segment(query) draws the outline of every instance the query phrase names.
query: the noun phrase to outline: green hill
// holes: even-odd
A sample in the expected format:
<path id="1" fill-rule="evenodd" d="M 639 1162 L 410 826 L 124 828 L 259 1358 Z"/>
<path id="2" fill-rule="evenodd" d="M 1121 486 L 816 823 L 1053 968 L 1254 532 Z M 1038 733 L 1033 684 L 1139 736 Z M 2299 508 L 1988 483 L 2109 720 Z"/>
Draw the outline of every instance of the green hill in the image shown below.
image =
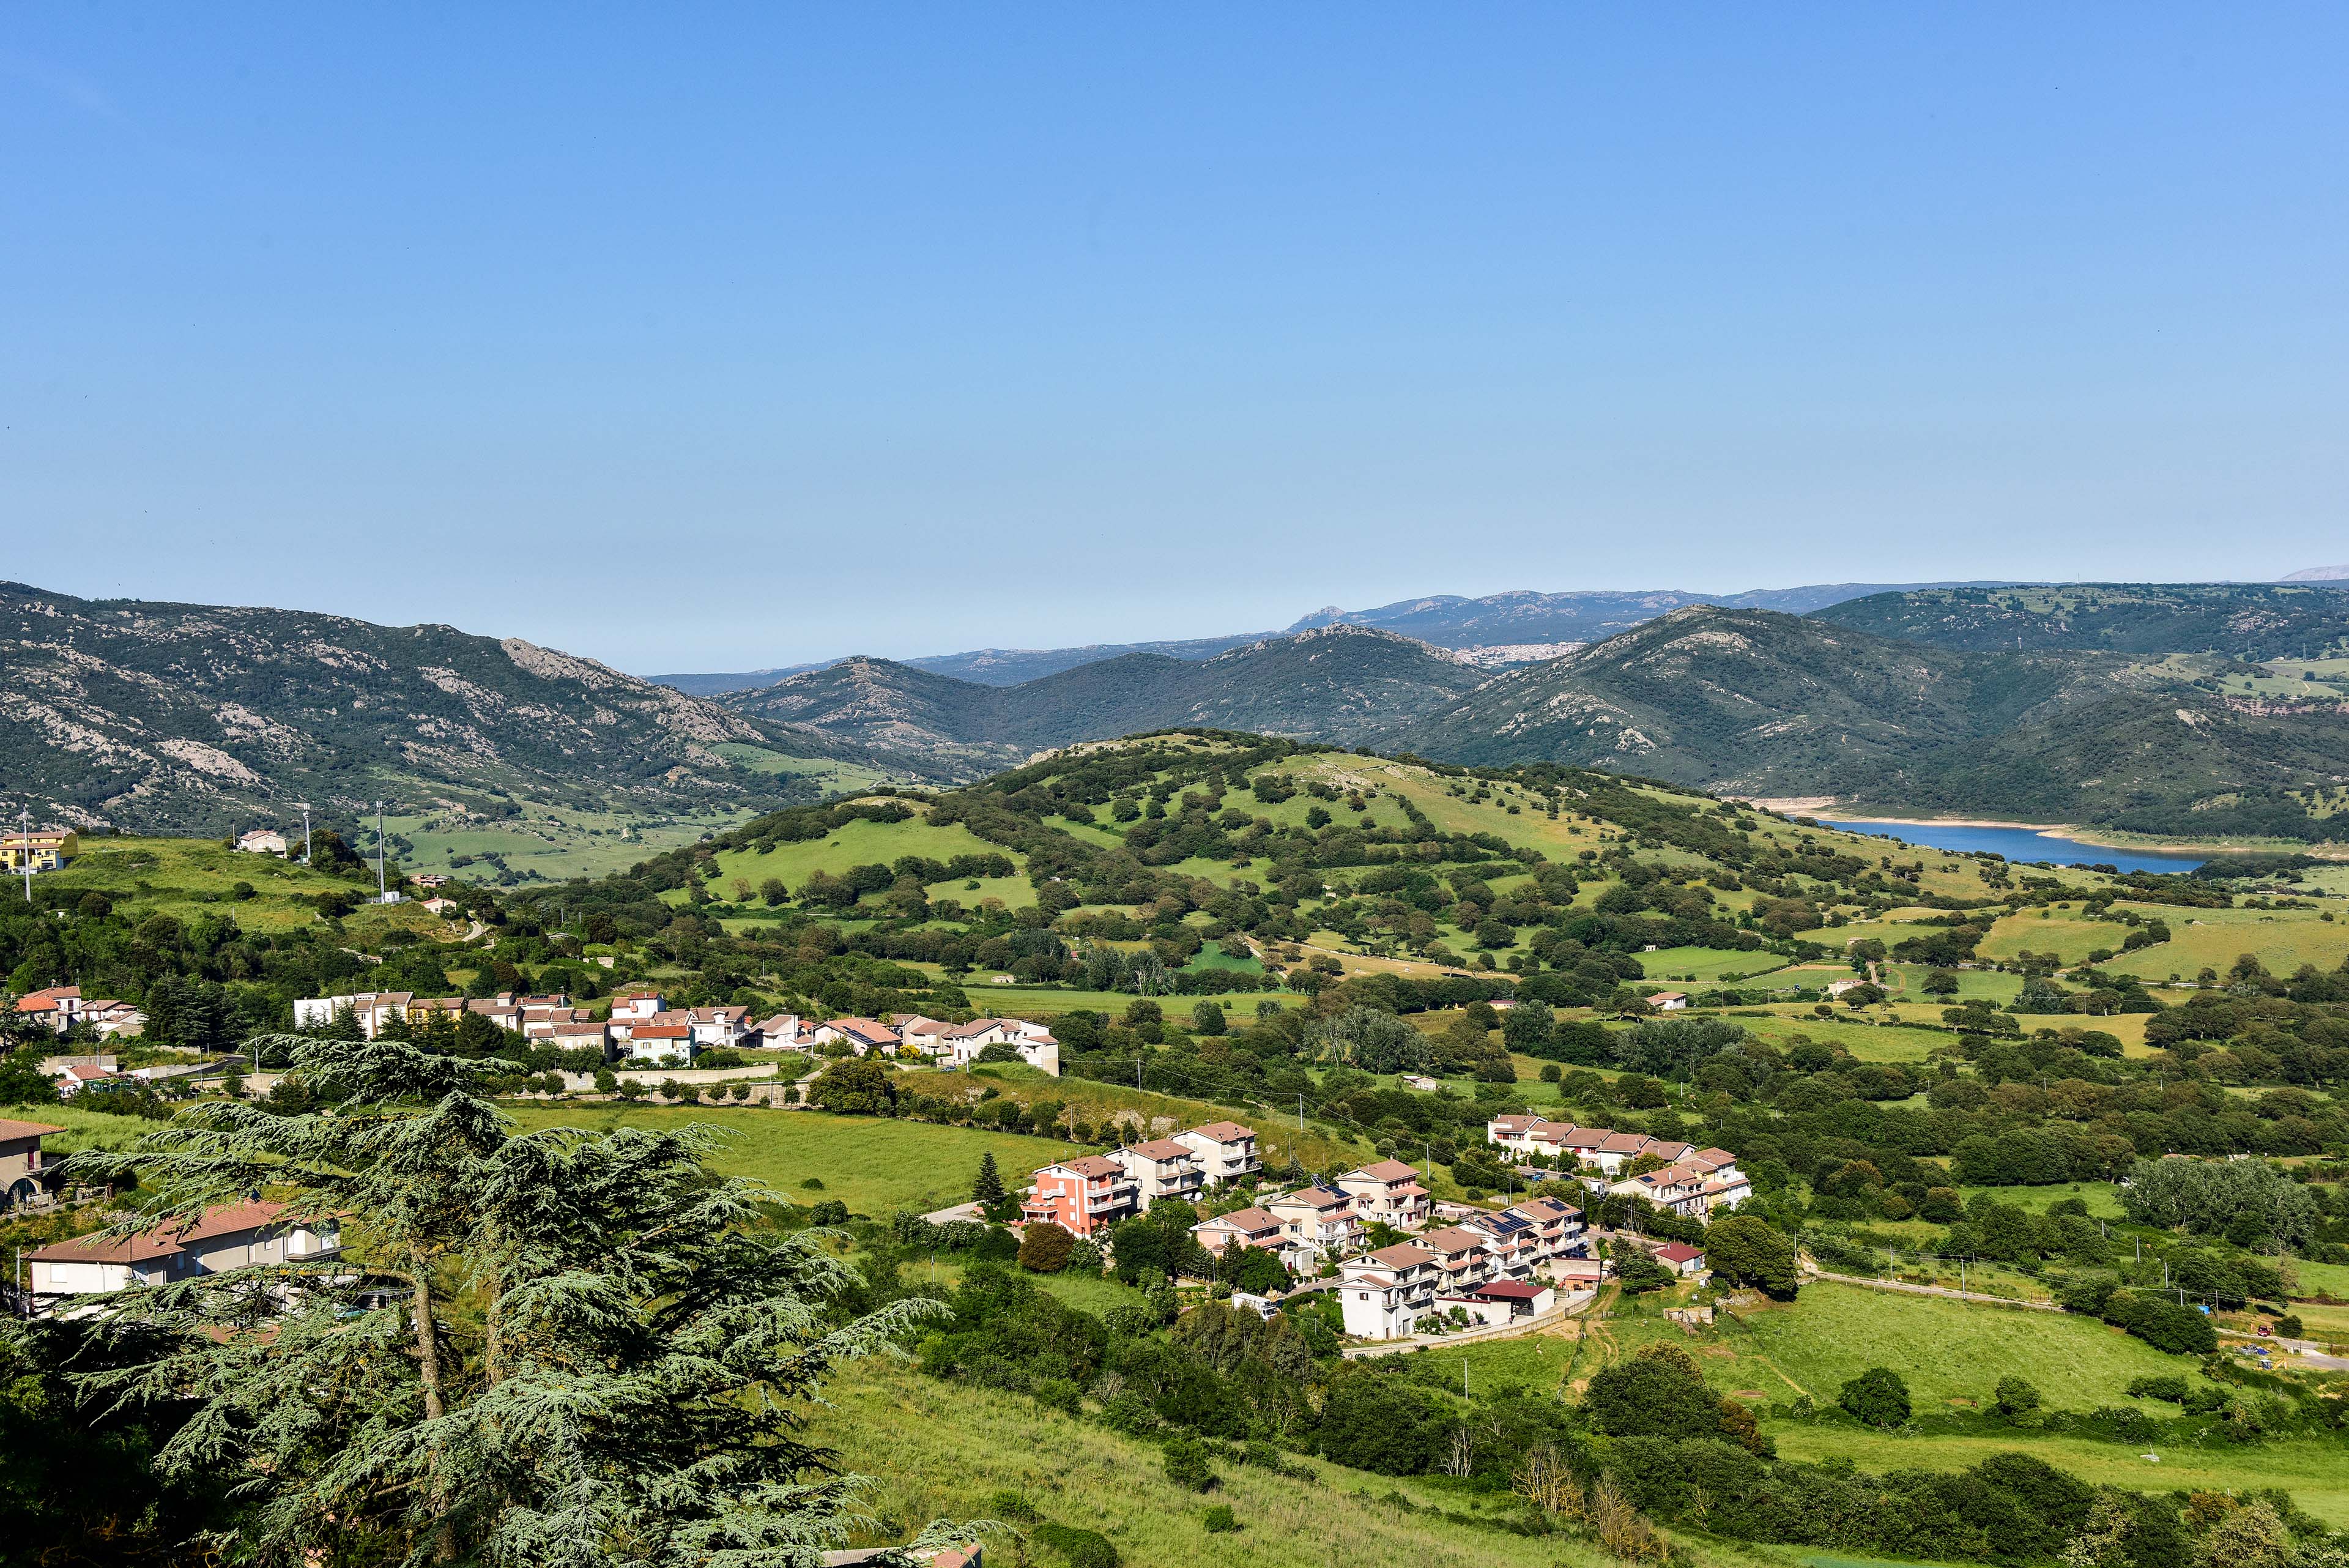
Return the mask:
<path id="1" fill-rule="evenodd" d="M 1196 662 L 1150 653 L 1127 653 L 1006 687 L 958 680 L 887 660 L 862 658 L 721 699 L 735 712 L 814 728 L 868 745 L 921 751 L 975 774 L 1050 748 L 1164 729 L 1195 727 L 1237 730 L 1351 744 L 1475 689 L 1485 677 L 1423 643 L 1376 629 L 1340 626 L 1267 639 Z"/>

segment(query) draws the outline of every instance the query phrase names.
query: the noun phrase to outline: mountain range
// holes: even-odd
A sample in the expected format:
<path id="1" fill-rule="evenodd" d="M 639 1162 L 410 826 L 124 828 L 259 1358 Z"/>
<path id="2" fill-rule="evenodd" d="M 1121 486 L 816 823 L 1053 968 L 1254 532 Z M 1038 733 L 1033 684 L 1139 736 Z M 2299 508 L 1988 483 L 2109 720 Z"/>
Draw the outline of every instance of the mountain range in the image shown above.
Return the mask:
<path id="1" fill-rule="evenodd" d="M 210 831 L 307 797 L 352 805 L 380 796 L 494 822 L 519 798 L 636 814 L 690 812 L 807 798 L 801 763 L 845 761 L 909 783 L 964 781 L 1056 748 L 1176 727 L 1244 731 L 1473 764 L 1554 762 L 1763 797 L 1830 797 L 1849 808 L 2055 820 L 2181 836 L 2331 836 L 2349 805 L 2349 587 L 2300 585 L 1934 587 L 1834 601 L 1803 615 L 1752 605 L 1544 608 L 1533 595 L 1392 605 L 1364 615 L 1466 635 L 1547 635 L 1562 624 L 1540 616 L 1643 613 L 1629 628 L 1496 676 L 1463 652 L 1342 614 L 1199 657 L 1130 651 L 1007 684 L 864 656 L 705 700 L 529 642 L 278 610 L 87 600 L 0 584 L 0 687 L 16 719 L 0 745 L 11 781 L 43 815 L 76 823 Z"/>
<path id="2" fill-rule="evenodd" d="M 340 617 L 280 610 L 77 597 L 0 582 L 0 689 L 10 722 L 0 732 L 0 760 L 11 789 L 46 822 L 203 833 L 283 817 L 288 801 L 350 812 L 377 798 L 499 819 L 515 798 L 646 815 L 810 798 L 812 785 L 751 764 L 778 758 L 871 760 L 864 746 L 733 711 L 589 660 L 522 640 L 471 635 L 445 626 L 391 628 Z"/>
<path id="3" fill-rule="evenodd" d="M 1539 592 L 1516 591 L 1479 597 L 1435 595 L 1350 612 L 1330 606 L 1301 618 L 1282 631 L 1265 631 L 1182 640 L 1038 649 L 983 649 L 899 660 L 907 667 L 988 685 L 1011 686 L 1101 660 L 1138 653 L 1197 661 L 1262 641 L 1330 625 L 1350 624 L 1393 631 L 1444 649 L 1500 650 L 1597 641 L 1676 608 L 1700 603 L 1804 613 L 1863 597 L 1930 588 L 1980 588 L 2003 584 L 1824 585 L 1712 596 L 1682 590 Z M 769 685 L 842 660 L 832 660 L 745 672 L 656 675 L 648 679 L 696 695 L 712 696 Z M 1494 666 L 1534 660 L 1505 655 L 1478 662 Z"/>

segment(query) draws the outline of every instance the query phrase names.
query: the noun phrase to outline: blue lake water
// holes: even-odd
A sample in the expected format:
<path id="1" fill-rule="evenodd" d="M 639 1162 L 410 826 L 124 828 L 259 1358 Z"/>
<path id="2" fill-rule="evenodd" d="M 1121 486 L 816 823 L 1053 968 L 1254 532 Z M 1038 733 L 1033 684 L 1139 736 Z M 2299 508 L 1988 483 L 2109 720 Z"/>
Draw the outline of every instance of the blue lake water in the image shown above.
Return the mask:
<path id="1" fill-rule="evenodd" d="M 2184 873 L 2206 862 L 2208 856 L 2147 853 L 2085 843 L 2023 828 L 1906 824 L 1820 817 L 1822 823 L 1852 832 L 1900 839 L 1909 844 L 1954 852 L 1993 852 L 2012 861 L 2046 861 L 2057 865 L 2110 865 L 2125 872 Z"/>

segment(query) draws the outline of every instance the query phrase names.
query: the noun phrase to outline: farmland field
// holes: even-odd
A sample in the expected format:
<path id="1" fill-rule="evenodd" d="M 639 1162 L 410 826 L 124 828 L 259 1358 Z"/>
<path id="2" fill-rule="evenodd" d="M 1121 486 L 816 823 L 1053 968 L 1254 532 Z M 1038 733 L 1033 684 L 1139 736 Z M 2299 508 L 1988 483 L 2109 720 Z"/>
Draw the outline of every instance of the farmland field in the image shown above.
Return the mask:
<path id="1" fill-rule="evenodd" d="M 597 1106 L 511 1106 L 508 1111 L 525 1130 L 564 1125 L 600 1130 L 622 1125 L 665 1131 L 690 1124 L 706 1124 L 730 1135 L 710 1156 L 710 1164 L 722 1174 L 757 1179 L 799 1204 L 837 1198 L 854 1211 L 883 1219 L 904 1208 L 926 1211 L 965 1201 L 982 1154 L 992 1150 L 1008 1184 L 1016 1187 L 1030 1170 L 1082 1151 L 1065 1142 L 993 1131 L 883 1118 L 834 1116 L 824 1113 L 758 1108 L 622 1108 Z M 800 1186 L 809 1177 L 824 1183 L 820 1192 Z"/>
<path id="2" fill-rule="evenodd" d="M 2190 980 L 2204 967 L 2224 975 L 2240 952 L 2254 951 L 2271 973 L 2287 977 L 2305 962 L 2324 971 L 2338 969 L 2349 956 L 2349 922 L 2322 919 L 2316 911 L 2267 911 L 2250 909 L 2174 909 L 2162 912 L 2172 934 L 2168 941 L 2116 958 L 2109 966 L 2114 971 L 2156 980 L 2174 973 Z"/>

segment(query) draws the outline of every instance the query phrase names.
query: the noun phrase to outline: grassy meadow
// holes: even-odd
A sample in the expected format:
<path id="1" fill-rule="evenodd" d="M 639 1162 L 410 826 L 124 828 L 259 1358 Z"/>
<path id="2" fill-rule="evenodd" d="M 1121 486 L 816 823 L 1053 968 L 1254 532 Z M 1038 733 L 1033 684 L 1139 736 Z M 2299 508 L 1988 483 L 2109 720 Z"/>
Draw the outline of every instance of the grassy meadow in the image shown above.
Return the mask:
<path id="1" fill-rule="evenodd" d="M 162 913 L 188 922 L 208 917 L 231 919 L 246 930 L 274 933 L 311 925 L 322 919 L 311 900 L 325 891 L 374 891 L 371 875 L 366 886 L 272 856 L 238 852 L 214 840 L 124 836 L 85 838 L 81 854 L 61 869 L 41 875 L 42 885 L 100 892 L 120 912 L 134 919 Z M 445 923 L 412 902 L 393 906 L 363 905 L 345 919 L 354 946 L 366 947 L 368 937 L 395 928 L 441 934 Z"/>

